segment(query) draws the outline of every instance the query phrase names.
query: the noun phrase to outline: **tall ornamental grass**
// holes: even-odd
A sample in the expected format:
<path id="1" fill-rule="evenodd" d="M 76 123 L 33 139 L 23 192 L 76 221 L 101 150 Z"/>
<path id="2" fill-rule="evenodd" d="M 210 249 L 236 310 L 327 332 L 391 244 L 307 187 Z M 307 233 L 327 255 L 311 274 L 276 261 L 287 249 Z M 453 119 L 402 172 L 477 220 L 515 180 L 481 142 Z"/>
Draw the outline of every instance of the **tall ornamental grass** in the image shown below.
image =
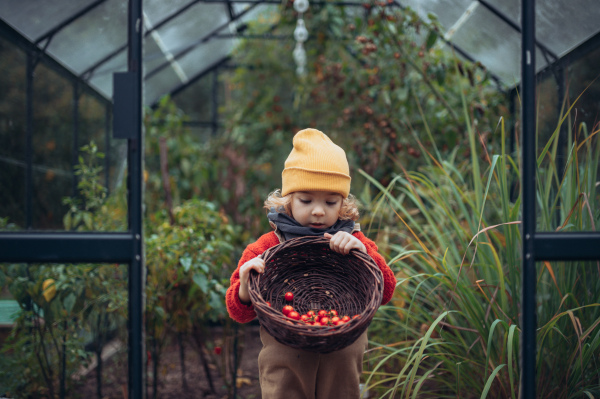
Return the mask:
<path id="1" fill-rule="evenodd" d="M 415 138 L 428 158 L 426 167 L 406 171 L 399 159 L 394 160 L 402 171 L 385 187 L 363 172 L 379 193 L 368 206 L 372 211 L 371 227 L 378 229 L 392 257 L 390 263 L 398 278 L 395 296 L 390 305 L 381 308 L 370 329 L 371 347 L 366 358 L 364 379 L 370 392 L 384 398 L 518 398 L 520 378 L 521 288 L 521 232 L 520 149 L 511 154 L 507 151 L 507 129 L 502 118 L 498 124 L 499 154 L 487 153 L 474 129 L 467 125 L 471 146 L 470 158 L 459 154 L 459 148 L 443 159 L 435 149 L 428 152 Z M 600 262 L 546 262 L 537 263 L 537 397 L 542 398 L 600 398 Z M 568 108 L 546 145 L 540 144 L 537 162 L 537 231 L 593 231 L 600 225 L 600 197 L 598 193 L 598 164 L 600 149 L 598 125 L 589 131 L 585 124 L 575 125 L 568 117 Z M 557 168 L 558 136 L 561 128 L 568 131 L 568 148 L 563 171 Z M 378 223 L 394 226 L 384 231 Z"/>

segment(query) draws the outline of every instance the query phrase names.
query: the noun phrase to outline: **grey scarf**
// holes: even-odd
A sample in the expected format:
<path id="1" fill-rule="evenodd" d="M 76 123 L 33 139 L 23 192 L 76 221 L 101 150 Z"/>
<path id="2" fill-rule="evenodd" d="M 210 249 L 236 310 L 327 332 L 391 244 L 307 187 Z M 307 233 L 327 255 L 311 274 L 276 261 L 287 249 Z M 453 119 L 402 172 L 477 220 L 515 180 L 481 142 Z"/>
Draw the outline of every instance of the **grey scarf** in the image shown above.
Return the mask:
<path id="1" fill-rule="evenodd" d="M 277 212 L 272 207 L 270 211 L 267 215 L 268 219 L 277 226 L 277 229 L 282 233 L 285 240 L 305 236 L 323 236 L 324 233 L 334 234 L 340 231 L 351 233 L 355 227 L 355 222 L 351 220 L 339 220 L 333 225 L 326 229 L 321 229 L 303 226 L 291 217 L 284 213 Z"/>

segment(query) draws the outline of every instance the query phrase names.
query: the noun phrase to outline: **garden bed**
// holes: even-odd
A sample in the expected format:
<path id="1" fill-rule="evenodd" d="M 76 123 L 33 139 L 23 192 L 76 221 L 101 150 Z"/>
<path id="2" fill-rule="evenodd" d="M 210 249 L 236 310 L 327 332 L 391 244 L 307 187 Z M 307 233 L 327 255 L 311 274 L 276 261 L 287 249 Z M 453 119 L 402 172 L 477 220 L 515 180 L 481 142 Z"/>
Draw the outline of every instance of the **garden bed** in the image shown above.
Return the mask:
<path id="1" fill-rule="evenodd" d="M 197 398 L 220 399 L 229 397 L 226 382 L 219 371 L 218 358 L 216 354 L 212 356 L 218 362 L 211 362 L 209 366 L 215 392 L 211 392 L 210 386 L 205 374 L 200 358 L 190 345 L 185 345 L 185 362 L 187 389 L 183 388 L 179 346 L 176 339 L 172 339 L 163 352 L 159 370 L 160 375 L 157 397 L 163 399 L 174 399 Z M 259 335 L 259 325 L 245 325 L 243 332 L 243 350 L 238 371 L 237 388 L 238 397 L 246 399 L 261 398 L 261 392 L 258 377 L 258 354 L 262 346 Z M 102 395 L 102 399 L 119 399 L 127 397 L 127 362 L 126 353 L 119 353 L 108 360 L 104 365 Z M 82 384 L 77 390 L 77 397 L 89 399 L 98 398 L 97 391 L 97 369 L 93 369 L 82 380 Z M 215 327 L 211 331 L 211 338 L 217 340 L 223 337 L 222 328 Z M 151 381 L 149 381 L 148 397 L 153 399 Z M 224 356 L 226 352 L 222 352 L 220 356 Z"/>

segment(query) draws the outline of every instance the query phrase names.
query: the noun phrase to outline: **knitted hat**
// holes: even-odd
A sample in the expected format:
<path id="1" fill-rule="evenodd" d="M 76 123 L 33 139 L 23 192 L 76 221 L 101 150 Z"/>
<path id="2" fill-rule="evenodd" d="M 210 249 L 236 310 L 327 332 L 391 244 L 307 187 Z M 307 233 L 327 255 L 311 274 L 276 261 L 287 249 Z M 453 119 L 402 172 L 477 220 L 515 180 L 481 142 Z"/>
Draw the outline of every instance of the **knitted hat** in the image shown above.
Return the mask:
<path id="1" fill-rule="evenodd" d="M 322 132 L 315 129 L 305 129 L 298 132 L 293 139 L 293 148 L 285 163 L 285 167 L 282 173 L 282 196 L 298 191 L 324 191 L 340 193 L 345 199 L 349 194 L 351 179 L 349 173 L 349 167 L 344 150 L 332 142 L 330 138 Z"/>

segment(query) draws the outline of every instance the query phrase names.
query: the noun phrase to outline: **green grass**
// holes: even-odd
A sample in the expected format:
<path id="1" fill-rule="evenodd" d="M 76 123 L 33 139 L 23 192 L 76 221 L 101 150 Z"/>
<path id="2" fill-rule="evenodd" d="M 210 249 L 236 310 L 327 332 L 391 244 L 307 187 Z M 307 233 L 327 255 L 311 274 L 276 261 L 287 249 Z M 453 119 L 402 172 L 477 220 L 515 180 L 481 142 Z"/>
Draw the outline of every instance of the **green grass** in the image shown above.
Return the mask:
<path id="1" fill-rule="evenodd" d="M 404 170 L 385 187 L 363 172 L 380 194 L 368 206 L 373 212 L 373 221 L 380 220 L 389 227 L 378 231 L 389 243 L 390 265 L 397 274 L 398 282 L 394 300 L 380 309 L 370 329 L 372 348 L 366 357 L 365 378 L 370 390 L 385 398 L 519 398 L 519 353 L 521 278 L 521 208 L 519 154 L 507 154 L 504 120 L 499 120 L 500 153 L 481 157 L 482 151 L 470 126 L 466 128 L 471 138 L 471 159 L 460 159 L 457 148 L 446 160 L 428 152 L 427 166 L 415 171 Z M 600 397 L 600 262 L 540 262 L 537 266 L 537 394 L 539 398 L 559 398 Z M 537 160 L 537 231 L 595 231 L 600 222 L 600 202 L 597 188 L 600 147 L 597 127 L 590 132 L 584 124 L 573 133 L 568 116 L 569 109 L 560 120 L 553 135 L 542 148 Z M 564 124 L 568 135 L 568 158 L 563 173 L 557 169 L 558 133 Z M 511 199 L 511 188 L 518 191 Z"/>

